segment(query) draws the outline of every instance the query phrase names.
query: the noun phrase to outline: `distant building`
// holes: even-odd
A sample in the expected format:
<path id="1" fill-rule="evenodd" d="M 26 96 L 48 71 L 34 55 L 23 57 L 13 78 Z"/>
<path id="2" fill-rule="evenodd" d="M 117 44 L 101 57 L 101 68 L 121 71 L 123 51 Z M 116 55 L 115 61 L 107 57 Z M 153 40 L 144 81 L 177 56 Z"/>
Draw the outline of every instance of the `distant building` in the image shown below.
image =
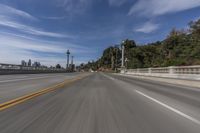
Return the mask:
<path id="1" fill-rule="evenodd" d="M 25 67 L 26 65 L 27 67 L 27 64 L 23 59 L 21 62 L 21 66 Z"/>
<path id="2" fill-rule="evenodd" d="M 41 66 L 40 62 L 34 62 L 33 65 L 33 67 L 41 67 Z"/>
<path id="3" fill-rule="evenodd" d="M 75 64 L 70 64 L 69 67 L 71 71 L 75 71 L 75 66 L 76 68 Z"/>
<path id="4" fill-rule="evenodd" d="M 28 64 L 29 67 L 33 66 L 32 65 L 31 59 L 29 59 Z"/>

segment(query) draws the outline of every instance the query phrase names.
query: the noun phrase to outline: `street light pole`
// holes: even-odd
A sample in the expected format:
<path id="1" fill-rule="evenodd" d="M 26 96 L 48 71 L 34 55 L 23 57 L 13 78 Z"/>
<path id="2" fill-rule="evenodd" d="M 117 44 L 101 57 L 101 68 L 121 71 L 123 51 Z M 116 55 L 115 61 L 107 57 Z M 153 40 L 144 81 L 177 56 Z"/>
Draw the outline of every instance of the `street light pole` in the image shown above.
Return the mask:
<path id="1" fill-rule="evenodd" d="M 117 62 L 118 64 L 117 59 L 118 58 L 117 55 L 118 50 L 116 46 L 115 48 L 115 55 L 116 53 L 115 62 L 115 72 L 117 72 Z"/>
<path id="2" fill-rule="evenodd" d="M 124 68 L 124 54 L 125 50 L 124 41 L 123 41 L 121 46 L 122 48 L 122 59 L 121 68 Z"/>

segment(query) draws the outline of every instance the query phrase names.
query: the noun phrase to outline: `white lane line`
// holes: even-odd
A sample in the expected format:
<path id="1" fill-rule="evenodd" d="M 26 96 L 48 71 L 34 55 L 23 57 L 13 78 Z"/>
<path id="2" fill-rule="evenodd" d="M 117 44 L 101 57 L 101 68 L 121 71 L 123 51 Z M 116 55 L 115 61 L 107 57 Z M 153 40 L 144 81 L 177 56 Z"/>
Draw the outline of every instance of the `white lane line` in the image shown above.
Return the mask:
<path id="1" fill-rule="evenodd" d="M 137 93 L 155 102 L 172 111 L 180 115 L 185 118 L 190 120 L 195 123 L 200 125 L 200 121 L 182 112 L 166 104 L 159 101 L 158 100 L 151 97 L 145 94 L 144 93 L 137 90 L 135 90 Z"/>
<path id="2" fill-rule="evenodd" d="M 114 81 L 116 79 L 114 78 L 109 76 L 103 73 L 101 73 L 103 76 L 109 79 Z"/>
<path id="3" fill-rule="evenodd" d="M 9 82 L 22 81 L 29 80 L 40 79 L 45 78 L 58 77 L 62 76 L 63 75 L 58 75 L 56 76 L 46 76 L 33 78 L 23 78 L 19 79 L 7 80 L 0 81 L 0 83 L 5 83 Z"/>

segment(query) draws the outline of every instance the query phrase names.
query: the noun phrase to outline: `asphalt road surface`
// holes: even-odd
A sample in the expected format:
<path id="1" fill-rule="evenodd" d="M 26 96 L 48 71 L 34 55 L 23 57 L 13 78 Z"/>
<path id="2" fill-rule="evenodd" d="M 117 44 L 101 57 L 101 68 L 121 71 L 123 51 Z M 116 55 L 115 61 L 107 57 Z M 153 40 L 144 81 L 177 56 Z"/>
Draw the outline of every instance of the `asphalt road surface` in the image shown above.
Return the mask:
<path id="1" fill-rule="evenodd" d="M 34 74 L 16 75 L 0 75 L 0 103 L 2 103 L 12 99 L 17 98 L 26 94 L 28 94 L 50 86 L 61 82 L 65 80 L 70 79 L 76 77 L 80 75 L 80 73 L 59 73 L 57 74 Z"/>
<path id="2" fill-rule="evenodd" d="M 93 73 L 93 74 L 66 87 L 35 98 L 0 112 L 0 133 L 200 133 L 200 89 L 173 85 L 164 83 L 121 76 L 101 73 Z M 4 87 L 0 86 L 1 90 Z"/>

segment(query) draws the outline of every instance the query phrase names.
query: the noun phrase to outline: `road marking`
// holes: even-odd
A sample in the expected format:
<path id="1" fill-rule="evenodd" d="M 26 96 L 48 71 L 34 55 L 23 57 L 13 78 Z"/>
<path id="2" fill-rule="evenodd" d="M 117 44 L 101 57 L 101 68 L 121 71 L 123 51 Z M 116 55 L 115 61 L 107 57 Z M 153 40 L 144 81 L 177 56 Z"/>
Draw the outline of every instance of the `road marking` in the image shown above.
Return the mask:
<path id="1" fill-rule="evenodd" d="M 34 98 L 47 93 L 54 91 L 63 87 L 64 87 L 64 86 L 79 80 L 89 75 L 87 74 L 85 75 L 83 75 L 76 78 L 70 79 L 68 79 L 60 83 L 55 85 L 41 90 L 33 93 L 29 94 L 23 96 L 9 101 L 4 103 L 0 104 L 0 111 L 4 110 L 19 104 Z"/>
<path id="2" fill-rule="evenodd" d="M 180 115 L 185 118 L 190 120 L 195 123 L 200 125 L 200 121 L 182 112 L 166 104 L 161 102 L 156 99 L 149 96 L 140 91 L 136 90 L 135 90 L 137 93 L 153 101 L 166 108 Z"/>
<path id="3" fill-rule="evenodd" d="M 103 76 L 109 79 L 114 81 L 116 79 L 114 78 L 109 76 L 103 73 L 101 73 Z"/>

